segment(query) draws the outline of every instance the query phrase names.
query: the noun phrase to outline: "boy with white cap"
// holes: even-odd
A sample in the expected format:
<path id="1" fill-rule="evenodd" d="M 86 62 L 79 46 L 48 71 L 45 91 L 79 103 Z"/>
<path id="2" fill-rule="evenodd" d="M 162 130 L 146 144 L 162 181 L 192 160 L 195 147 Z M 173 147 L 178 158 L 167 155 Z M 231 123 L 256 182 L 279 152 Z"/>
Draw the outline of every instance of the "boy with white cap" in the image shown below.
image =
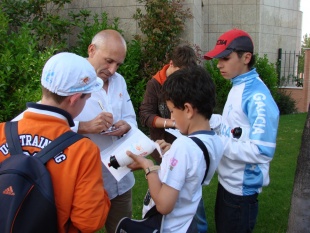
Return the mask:
<path id="1" fill-rule="evenodd" d="M 40 103 L 27 103 L 28 109 L 23 113 L 23 117 L 18 121 L 18 132 L 24 154 L 31 156 L 38 152 L 57 137 L 70 130 L 70 127 L 74 125 L 73 118 L 77 116 L 82 110 L 86 101 L 91 95 L 91 93 L 97 91 L 102 88 L 103 84 L 102 80 L 98 78 L 94 69 L 90 63 L 84 58 L 72 53 L 63 52 L 53 56 L 47 61 L 44 67 L 41 78 L 42 90 L 42 98 Z M 98 148 L 89 138 L 83 138 L 67 148 L 60 154 L 47 162 L 46 166 L 51 175 L 54 191 L 55 202 L 57 210 L 58 228 L 58 233 L 71 232 L 94 232 L 103 227 L 110 207 L 110 202 L 107 194 L 103 187 L 103 181 L 101 173 L 101 168 L 100 153 Z M 7 147 L 4 131 L 4 123 L 0 123 L 0 147 Z M 10 156 L 7 150 L 0 150 L 0 163 Z"/>
<path id="2" fill-rule="evenodd" d="M 232 86 L 222 113 L 221 137 L 224 145 L 224 153 L 217 170 L 219 183 L 218 186 L 215 210 L 216 229 L 218 233 L 235 233 L 252 232 L 254 228 L 258 212 L 258 207 L 257 196 L 262 190 L 262 186 L 267 186 L 269 183 L 269 166 L 274 154 L 276 146 L 276 141 L 279 117 L 279 110 L 269 90 L 259 77 L 255 68 L 252 68 L 255 62 L 253 40 L 247 32 L 237 29 L 233 29 L 226 32 L 220 36 L 213 50 L 207 52 L 204 56 L 206 60 L 217 58 L 218 62 L 217 66 L 224 78 L 232 82 Z M 240 127 L 242 131 L 241 136 L 236 134 L 235 127 Z"/>

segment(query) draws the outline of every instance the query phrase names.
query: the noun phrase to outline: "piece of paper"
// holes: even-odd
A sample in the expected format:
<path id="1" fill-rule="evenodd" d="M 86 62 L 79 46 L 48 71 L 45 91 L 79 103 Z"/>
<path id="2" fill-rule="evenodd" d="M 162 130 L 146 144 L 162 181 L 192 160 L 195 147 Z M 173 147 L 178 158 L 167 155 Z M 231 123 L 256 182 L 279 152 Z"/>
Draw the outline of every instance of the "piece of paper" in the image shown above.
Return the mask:
<path id="1" fill-rule="evenodd" d="M 101 134 L 103 135 L 106 134 L 119 130 L 119 128 L 113 128 L 109 129 L 100 133 Z"/>
<path id="2" fill-rule="evenodd" d="M 162 156 L 161 149 L 158 143 L 155 143 L 155 147 L 159 154 L 162 159 L 163 154 Z"/>
<path id="3" fill-rule="evenodd" d="M 176 137 L 182 136 L 182 135 L 178 129 L 167 128 L 169 129 L 165 129 L 165 131 L 175 136 Z"/>
<path id="4" fill-rule="evenodd" d="M 120 153 L 122 153 L 130 147 L 130 145 L 136 142 L 142 138 L 146 138 L 154 143 L 157 150 L 158 150 L 159 146 L 158 144 L 154 142 L 141 131 L 138 128 L 132 127 L 130 131 L 129 131 L 122 137 L 116 141 L 109 147 L 102 151 L 101 152 L 101 159 L 103 163 L 115 178 L 118 181 L 122 179 L 127 173 L 131 172 L 131 170 L 126 166 L 117 168 L 109 167 L 110 159 L 111 155 L 116 155 Z M 159 154 L 160 152 L 160 148 L 159 150 Z"/>

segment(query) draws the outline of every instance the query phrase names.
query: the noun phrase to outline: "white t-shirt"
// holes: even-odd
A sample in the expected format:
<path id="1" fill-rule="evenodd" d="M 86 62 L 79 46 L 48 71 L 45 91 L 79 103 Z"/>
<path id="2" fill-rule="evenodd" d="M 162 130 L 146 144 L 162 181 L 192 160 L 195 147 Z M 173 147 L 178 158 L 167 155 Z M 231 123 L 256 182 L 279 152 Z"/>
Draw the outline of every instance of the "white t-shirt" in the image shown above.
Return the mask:
<path id="1" fill-rule="evenodd" d="M 173 143 L 169 151 L 167 151 L 163 157 L 159 174 L 160 180 L 167 185 L 179 191 L 179 196 L 172 212 L 165 216 L 162 228 L 162 232 L 186 232 L 196 212 L 200 200 L 202 196 L 202 188 L 201 183 L 205 173 L 206 168 L 206 164 L 203 153 L 199 146 L 191 139 L 186 136 L 179 136 Z M 222 143 L 219 137 L 212 131 L 200 131 L 188 136 L 194 136 L 200 139 L 206 146 L 208 150 L 210 158 L 210 168 L 204 184 L 208 184 L 213 176 L 223 153 L 222 148 Z"/>

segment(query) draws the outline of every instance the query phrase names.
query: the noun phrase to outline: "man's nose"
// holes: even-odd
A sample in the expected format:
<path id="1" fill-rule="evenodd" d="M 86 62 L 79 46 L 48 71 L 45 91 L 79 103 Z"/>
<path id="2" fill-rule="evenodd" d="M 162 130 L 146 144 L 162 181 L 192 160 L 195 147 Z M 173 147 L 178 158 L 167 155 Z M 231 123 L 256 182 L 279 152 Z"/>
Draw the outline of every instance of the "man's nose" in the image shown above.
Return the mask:
<path id="1" fill-rule="evenodd" d="M 116 64 L 110 64 L 109 69 L 108 67 L 109 72 L 113 75 L 117 70 L 119 66 Z"/>

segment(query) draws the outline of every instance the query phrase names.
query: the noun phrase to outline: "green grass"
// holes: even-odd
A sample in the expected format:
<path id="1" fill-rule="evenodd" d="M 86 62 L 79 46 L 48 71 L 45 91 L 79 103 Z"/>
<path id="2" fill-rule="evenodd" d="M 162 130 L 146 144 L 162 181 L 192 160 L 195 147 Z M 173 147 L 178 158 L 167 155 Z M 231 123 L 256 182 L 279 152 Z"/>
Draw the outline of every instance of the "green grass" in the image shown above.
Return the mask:
<path id="1" fill-rule="evenodd" d="M 281 115 L 279 126 L 277 141 L 277 146 L 275 154 L 270 166 L 270 182 L 269 186 L 263 188 L 262 192 L 259 196 L 259 213 L 254 233 L 285 233 L 287 228 L 288 219 L 296 165 L 300 147 L 302 134 L 307 114 L 303 113 L 301 114 Z M 203 196 L 209 227 L 208 233 L 215 233 L 214 210 L 217 182 L 217 176 L 215 175 L 209 186 L 203 186 Z M 133 219 L 141 219 L 142 205 L 143 198 L 147 189 L 147 183 L 144 177 L 144 171 L 134 171 L 136 182 L 133 191 Z"/>
<path id="2" fill-rule="evenodd" d="M 293 190 L 293 186 L 296 166 L 297 162 L 297 158 L 299 154 L 303 130 L 307 114 L 302 114 L 284 115 L 280 117 L 280 122 L 277 140 L 277 146 L 274 158 L 270 166 L 270 186 L 263 188 L 263 192 L 259 196 L 259 212 L 258 221 L 256 226 L 255 233 L 266 232 L 279 233 L 286 232 L 287 228 L 289 212 L 290 211 L 291 195 Z"/>

